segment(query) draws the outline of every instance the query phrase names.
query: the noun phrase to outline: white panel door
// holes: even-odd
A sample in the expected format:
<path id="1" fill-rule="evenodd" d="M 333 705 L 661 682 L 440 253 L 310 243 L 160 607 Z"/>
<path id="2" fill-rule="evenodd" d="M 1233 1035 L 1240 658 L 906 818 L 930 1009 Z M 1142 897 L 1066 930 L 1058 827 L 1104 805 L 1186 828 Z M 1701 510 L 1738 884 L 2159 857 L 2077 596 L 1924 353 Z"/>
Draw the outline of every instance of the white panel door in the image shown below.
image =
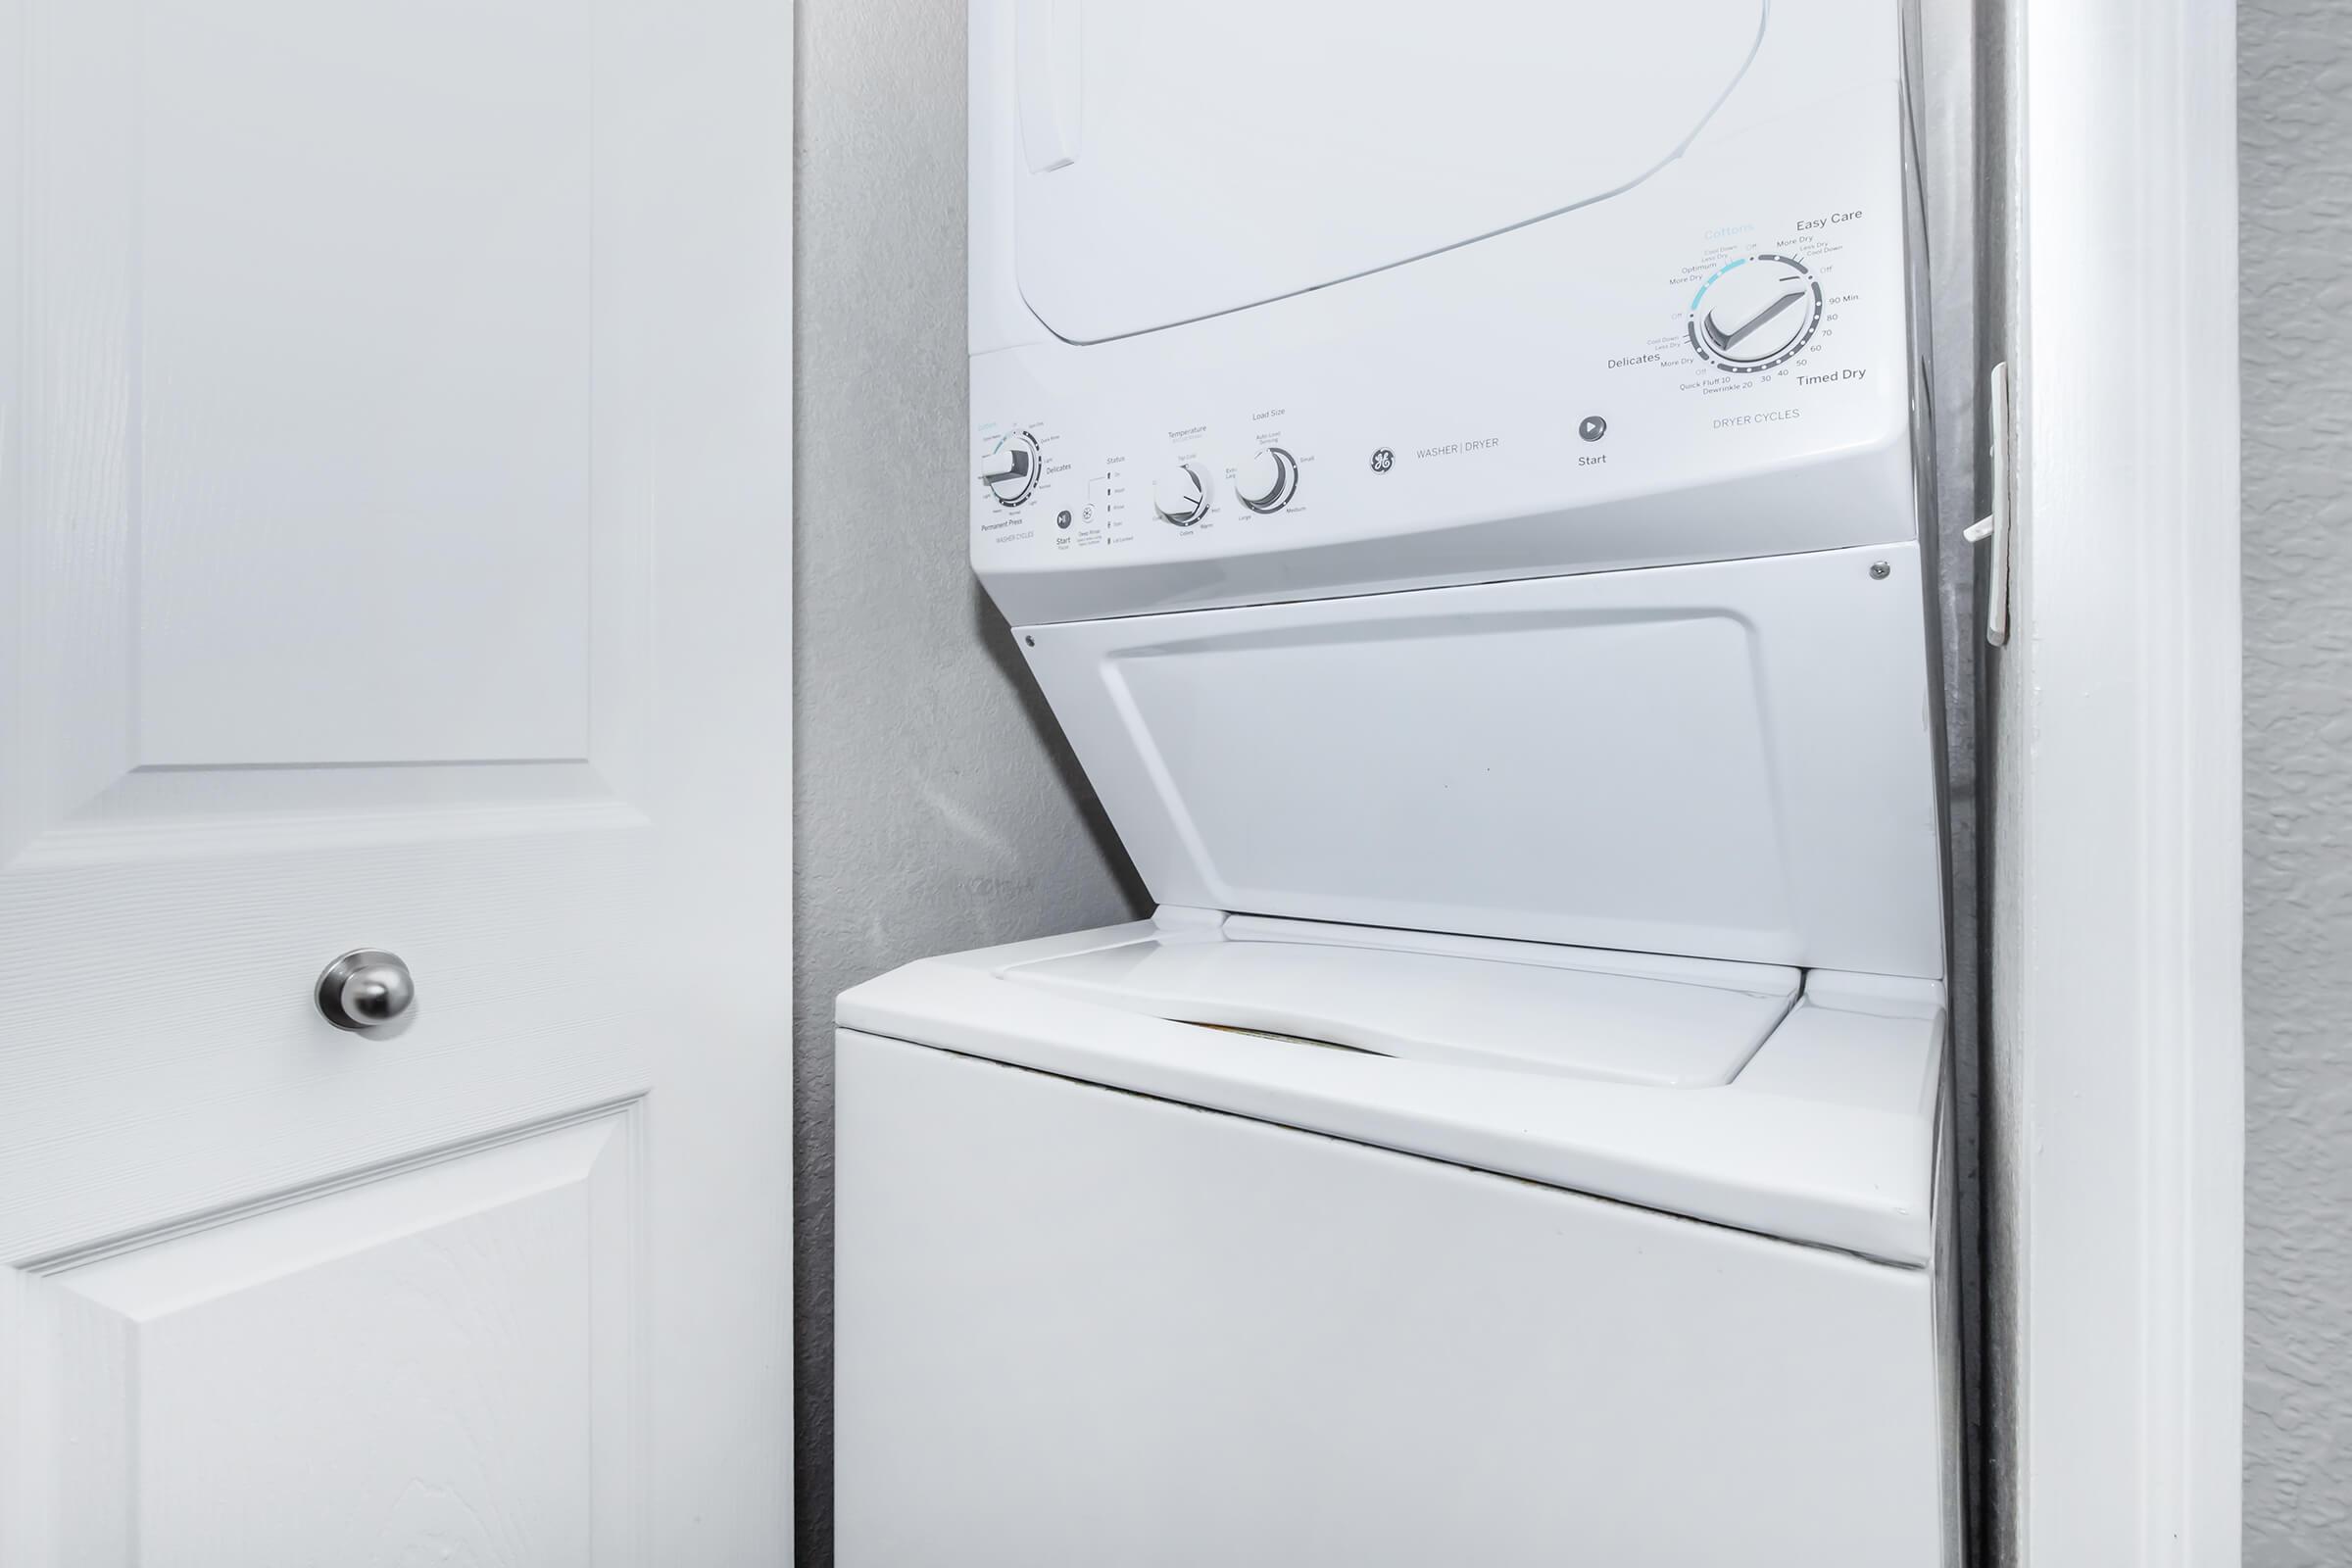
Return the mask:
<path id="1" fill-rule="evenodd" d="M 773 1563 L 789 1557 L 789 514 L 790 6 L 742 0 L 0 0 L 0 1564 Z M 417 980 L 411 1013 L 366 1034 L 330 1028 L 311 997 L 320 967 L 362 945 L 398 953 Z"/>

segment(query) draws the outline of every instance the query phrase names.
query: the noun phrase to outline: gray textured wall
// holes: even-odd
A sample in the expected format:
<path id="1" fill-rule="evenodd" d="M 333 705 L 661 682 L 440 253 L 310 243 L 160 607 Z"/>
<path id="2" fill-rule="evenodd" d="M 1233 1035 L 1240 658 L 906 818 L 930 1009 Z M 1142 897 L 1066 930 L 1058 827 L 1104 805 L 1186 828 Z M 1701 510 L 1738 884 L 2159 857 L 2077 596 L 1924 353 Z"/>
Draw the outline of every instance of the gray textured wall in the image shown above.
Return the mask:
<path id="1" fill-rule="evenodd" d="M 2246 831 L 2247 1294 L 2245 1562 L 2252 1568 L 2352 1563 L 2352 0 L 2243 0 L 2239 12 Z"/>
<path id="2" fill-rule="evenodd" d="M 1120 857 L 993 610 L 982 600 L 966 566 L 965 14 L 958 0 L 799 0 L 796 306 L 797 1141 L 797 1501 L 802 1568 L 821 1568 L 831 1560 L 831 998 L 843 988 L 917 956 L 1127 918 L 1137 909 Z"/>

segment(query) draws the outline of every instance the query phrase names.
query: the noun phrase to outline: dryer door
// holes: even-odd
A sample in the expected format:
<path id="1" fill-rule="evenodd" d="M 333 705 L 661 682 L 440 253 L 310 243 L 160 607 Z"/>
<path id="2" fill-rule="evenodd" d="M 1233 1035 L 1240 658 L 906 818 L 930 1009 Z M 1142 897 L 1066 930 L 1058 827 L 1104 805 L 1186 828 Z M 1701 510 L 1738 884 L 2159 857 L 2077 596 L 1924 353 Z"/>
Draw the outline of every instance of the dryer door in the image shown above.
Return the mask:
<path id="1" fill-rule="evenodd" d="M 1765 0 L 1644 0 L 1639 4 L 1460 0 L 1442 7 L 1381 3 L 1340 7 L 1321 0 L 1196 0 L 1180 6 L 1079 0 L 1014 0 L 1013 80 L 976 82 L 1017 125 L 1017 254 L 1021 290 L 1031 309 L 1063 339 L 1091 343 L 1229 311 L 1389 267 L 1608 196 L 1637 183 L 1683 149 L 1740 78 L 1763 37 Z"/>

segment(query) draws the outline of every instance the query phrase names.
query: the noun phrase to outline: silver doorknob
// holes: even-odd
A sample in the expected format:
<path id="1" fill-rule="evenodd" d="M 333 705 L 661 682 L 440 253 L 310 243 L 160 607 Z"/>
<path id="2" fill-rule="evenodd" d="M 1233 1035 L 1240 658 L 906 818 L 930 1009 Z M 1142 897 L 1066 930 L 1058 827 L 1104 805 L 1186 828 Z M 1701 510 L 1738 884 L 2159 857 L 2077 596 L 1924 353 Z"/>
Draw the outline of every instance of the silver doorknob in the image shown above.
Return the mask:
<path id="1" fill-rule="evenodd" d="M 340 956 L 319 974 L 315 993 L 318 1006 L 328 1022 L 341 1030 L 366 1030 L 391 1022 L 406 1013 L 415 1001 L 415 979 L 405 962 L 393 953 L 360 948 Z"/>

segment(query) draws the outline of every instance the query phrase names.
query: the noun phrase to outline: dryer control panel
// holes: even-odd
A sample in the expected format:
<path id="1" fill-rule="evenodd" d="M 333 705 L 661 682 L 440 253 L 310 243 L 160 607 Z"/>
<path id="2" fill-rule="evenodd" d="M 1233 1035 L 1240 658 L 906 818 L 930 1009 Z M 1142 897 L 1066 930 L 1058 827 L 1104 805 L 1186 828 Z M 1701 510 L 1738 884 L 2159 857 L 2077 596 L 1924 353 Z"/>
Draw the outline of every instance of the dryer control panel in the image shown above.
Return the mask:
<path id="1" fill-rule="evenodd" d="M 1784 553 L 1913 539 L 1912 399 L 1903 171 L 1886 153 L 1902 111 L 1890 83 L 1696 146 L 1634 189 L 1520 228 L 1322 289 L 1173 327 L 1089 345 L 1045 343 L 979 355 L 973 362 L 972 562 L 1015 623 Z"/>

